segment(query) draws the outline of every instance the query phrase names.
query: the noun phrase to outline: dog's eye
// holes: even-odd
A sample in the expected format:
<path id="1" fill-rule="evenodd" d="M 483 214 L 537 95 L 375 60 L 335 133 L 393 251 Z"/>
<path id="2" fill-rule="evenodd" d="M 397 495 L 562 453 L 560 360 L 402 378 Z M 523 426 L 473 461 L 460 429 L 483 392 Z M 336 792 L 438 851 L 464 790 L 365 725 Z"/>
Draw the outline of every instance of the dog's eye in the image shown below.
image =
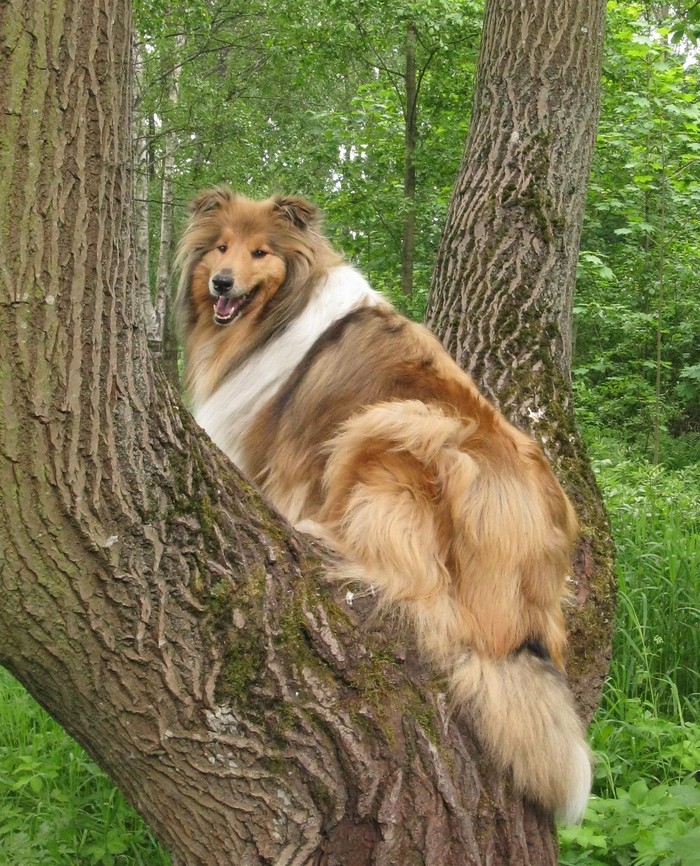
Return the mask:
<path id="1" fill-rule="evenodd" d="M 227 245 L 225 244 L 219 244 L 217 248 L 219 252 L 224 253 L 227 251 Z"/>
<path id="2" fill-rule="evenodd" d="M 251 254 L 253 258 L 261 258 L 265 257 L 268 254 L 266 250 L 260 249 L 255 249 Z"/>

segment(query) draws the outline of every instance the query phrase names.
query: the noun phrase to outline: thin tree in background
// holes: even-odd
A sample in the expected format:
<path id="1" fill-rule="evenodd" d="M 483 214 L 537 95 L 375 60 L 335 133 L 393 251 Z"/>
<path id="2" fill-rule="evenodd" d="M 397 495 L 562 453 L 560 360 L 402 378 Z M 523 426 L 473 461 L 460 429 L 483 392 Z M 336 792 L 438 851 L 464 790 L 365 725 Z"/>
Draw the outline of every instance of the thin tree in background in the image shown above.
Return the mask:
<path id="1" fill-rule="evenodd" d="M 411 296 L 413 291 L 413 277 L 415 241 L 416 178 L 415 155 L 417 132 L 418 86 L 416 63 L 416 29 L 412 21 L 407 26 L 405 56 L 405 103 L 404 178 L 404 195 L 406 211 L 404 218 L 402 256 L 401 290 L 404 295 Z"/>
<path id="2" fill-rule="evenodd" d="M 154 314 L 148 324 L 149 343 L 152 350 L 160 357 L 163 368 L 170 381 L 177 387 L 179 380 L 177 335 L 174 317 L 173 290 L 174 230 L 174 185 L 176 165 L 175 156 L 178 146 L 178 137 L 175 131 L 167 125 L 162 134 L 160 225 L 155 287 Z M 170 107 L 176 107 L 179 99 L 179 81 L 181 69 L 180 57 L 185 45 L 185 35 L 180 33 L 175 36 L 175 56 L 171 67 L 164 75 L 167 93 L 167 101 Z"/>
<path id="3" fill-rule="evenodd" d="M 134 236 L 137 279 L 142 300 L 144 320 L 149 334 L 156 326 L 156 312 L 151 295 L 150 282 L 149 190 L 149 174 L 151 170 L 149 142 L 149 118 L 142 109 L 143 88 L 144 46 L 134 37 L 132 66 L 133 70 L 133 118 L 132 123 L 133 137 L 134 185 Z"/>

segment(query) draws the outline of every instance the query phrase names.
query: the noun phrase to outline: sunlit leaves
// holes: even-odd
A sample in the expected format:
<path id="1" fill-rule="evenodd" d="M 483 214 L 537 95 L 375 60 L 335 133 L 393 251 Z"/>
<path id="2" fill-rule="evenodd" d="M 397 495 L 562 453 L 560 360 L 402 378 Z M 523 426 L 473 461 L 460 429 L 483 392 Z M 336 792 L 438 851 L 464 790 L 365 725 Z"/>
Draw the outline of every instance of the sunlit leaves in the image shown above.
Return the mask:
<path id="1" fill-rule="evenodd" d="M 583 253 L 579 269 L 577 329 L 578 370 L 588 370 L 577 384 L 587 412 L 587 399 L 593 399 L 592 416 L 607 416 L 608 401 L 611 419 L 617 405 L 619 425 L 640 442 L 648 441 L 650 424 L 670 425 L 679 430 L 692 429 L 698 422 L 697 411 L 685 398 L 688 389 L 677 388 L 681 369 L 699 361 L 700 291 L 695 274 L 700 270 L 700 197 L 700 114 L 697 103 L 700 74 L 694 55 L 670 44 L 668 22 L 649 18 L 650 7 L 642 4 L 610 2 L 603 82 L 603 107 L 584 230 L 583 248 L 598 257 L 615 279 Z M 629 383 L 629 392 L 639 396 L 636 412 L 632 402 L 621 413 L 620 390 L 611 388 L 612 379 L 597 375 L 593 361 L 602 358 L 614 366 L 616 381 Z M 646 329 L 620 332 L 616 325 L 619 307 L 630 321 L 647 320 Z M 644 399 L 659 371 L 661 393 L 651 404 Z M 593 309 L 605 311 L 602 317 L 590 318 Z"/>
<path id="2" fill-rule="evenodd" d="M 174 0 L 167 3 L 136 5 L 136 23 L 142 38 L 148 43 L 142 109 L 153 118 L 151 144 L 154 203 L 159 199 L 158 173 L 164 129 L 177 132 L 176 195 L 181 219 L 186 201 L 198 187 L 226 182 L 254 196 L 285 190 L 307 195 L 324 208 L 334 240 L 365 269 L 379 287 L 393 291 L 399 280 L 401 250 L 406 101 L 405 46 L 407 21 L 414 22 L 417 32 L 417 65 L 420 78 L 417 145 L 414 158 L 417 172 L 416 314 L 427 287 L 438 237 L 466 136 L 474 65 L 482 12 L 481 3 L 470 0 L 428 0 L 418 3 L 360 3 L 341 0 L 282 2 L 278 4 Z M 178 105 L 167 101 L 168 72 L 180 66 Z M 185 49 L 176 50 L 175 35 L 185 31 Z"/>

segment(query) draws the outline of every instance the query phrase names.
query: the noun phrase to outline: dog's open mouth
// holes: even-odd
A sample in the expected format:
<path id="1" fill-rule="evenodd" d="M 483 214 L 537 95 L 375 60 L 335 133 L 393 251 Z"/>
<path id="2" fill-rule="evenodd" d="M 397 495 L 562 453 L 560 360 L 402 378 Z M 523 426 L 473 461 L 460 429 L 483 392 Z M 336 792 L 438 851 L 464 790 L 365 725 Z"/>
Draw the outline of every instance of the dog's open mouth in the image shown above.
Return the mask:
<path id="1" fill-rule="evenodd" d="M 214 322 L 219 325 L 227 325 L 231 323 L 242 314 L 242 313 L 252 300 L 258 289 L 256 287 L 246 295 L 234 298 L 219 297 L 213 306 L 214 314 Z"/>

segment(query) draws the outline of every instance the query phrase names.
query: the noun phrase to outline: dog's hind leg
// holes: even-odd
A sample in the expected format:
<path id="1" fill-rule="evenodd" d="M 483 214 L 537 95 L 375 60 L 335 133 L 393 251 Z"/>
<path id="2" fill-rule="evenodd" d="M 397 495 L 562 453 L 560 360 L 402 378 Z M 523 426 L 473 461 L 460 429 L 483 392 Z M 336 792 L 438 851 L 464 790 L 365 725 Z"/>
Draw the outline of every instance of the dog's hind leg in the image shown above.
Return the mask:
<path id="1" fill-rule="evenodd" d="M 419 641 L 436 661 L 445 661 L 468 636 L 464 615 L 455 605 L 452 581 L 446 557 L 450 545 L 444 542 L 448 529 L 440 525 L 439 495 L 430 476 L 412 454 L 407 452 L 368 448 L 363 451 L 355 465 L 347 465 L 349 484 L 329 489 L 325 508 L 319 516 L 325 538 L 352 564 L 348 569 L 338 568 L 338 576 L 359 580 L 377 589 L 381 603 L 414 623 Z M 344 468 L 336 462 L 333 469 Z"/>

